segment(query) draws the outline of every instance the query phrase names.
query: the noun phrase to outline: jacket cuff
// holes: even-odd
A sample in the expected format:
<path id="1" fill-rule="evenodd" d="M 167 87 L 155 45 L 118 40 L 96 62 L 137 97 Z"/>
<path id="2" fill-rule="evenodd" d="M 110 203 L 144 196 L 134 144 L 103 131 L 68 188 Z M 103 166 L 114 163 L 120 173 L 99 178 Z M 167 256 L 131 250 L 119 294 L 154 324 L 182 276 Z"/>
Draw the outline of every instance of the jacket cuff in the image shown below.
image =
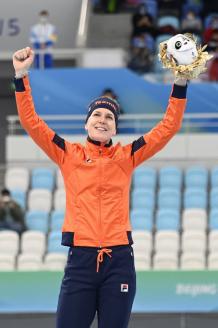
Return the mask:
<path id="1" fill-rule="evenodd" d="M 21 92 L 25 91 L 25 87 L 24 85 L 23 78 L 18 78 L 20 79 L 14 78 L 14 80 L 15 88 L 16 92 Z"/>
<path id="2" fill-rule="evenodd" d="M 28 76 L 24 76 L 26 77 L 18 78 L 14 78 L 15 91 L 18 92 L 22 92 L 30 90 L 30 88 Z"/>
<path id="3" fill-rule="evenodd" d="M 173 85 L 173 89 L 171 95 L 171 96 L 179 99 L 184 99 L 186 98 L 187 88 L 187 84 L 186 86 L 182 86 L 175 84 Z"/>

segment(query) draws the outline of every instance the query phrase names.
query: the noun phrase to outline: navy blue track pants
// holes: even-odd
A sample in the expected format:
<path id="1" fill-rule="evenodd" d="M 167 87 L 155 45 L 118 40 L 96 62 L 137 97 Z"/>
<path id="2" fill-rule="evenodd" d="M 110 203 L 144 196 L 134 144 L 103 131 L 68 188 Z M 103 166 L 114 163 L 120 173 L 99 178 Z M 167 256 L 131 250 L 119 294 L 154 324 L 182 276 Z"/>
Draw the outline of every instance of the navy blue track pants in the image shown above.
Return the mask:
<path id="1" fill-rule="evenodd" d="M 106 254 L 103 255 L 103 261 L 99 267 L 99 272 L 96 271 L 96 262 L 99 248 L 90 247 L 71 247 L 69 251 L 67 263 L 61 287 L 57 311 L 57 323 L 56 328 L 89 328 L 94 319 L 96 312 L 98 317 L 98 328 L 127 328 L 129 320 L 136 289 L 136 276 L 135 272 L 133 250 L 129 244 L 124 246 L 120 246 L 108 247 L 112 249 L 111 258 Z"/>

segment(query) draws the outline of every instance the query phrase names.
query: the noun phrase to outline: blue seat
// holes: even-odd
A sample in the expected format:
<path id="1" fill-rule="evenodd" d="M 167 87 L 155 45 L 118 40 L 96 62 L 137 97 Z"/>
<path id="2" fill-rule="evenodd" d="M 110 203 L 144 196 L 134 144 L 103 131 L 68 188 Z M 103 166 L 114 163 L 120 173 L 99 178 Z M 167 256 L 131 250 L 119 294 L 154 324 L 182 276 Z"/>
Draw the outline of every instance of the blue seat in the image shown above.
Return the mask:
<path id="1" fill-rule="evenodd" d="M 212 22 L 214 18 L 218 17 L 218 12 L 214 12 L 216 13 L 211 13 L 206 16 L 204 20 L 204 25 L 205 29 L 210 27 Z"/>
<path id="2" fill-rule="evenodd" d="M 158 209 L 172 209 L 179 210 L 181 206 L 181 194 L 180 190 L 173 188 L 160 188 L 158 192 Z"/>
<path id="3" fill-rule="evenodd" d="M 51 231 L 59 231 L 60 233 L 63 224 L 64 218 L 64 214 L 65 214 L 63 210 L 54 210 L 51 214 L 51 223 L 50 227 Z"/>
<path id="4" fill-rule="evenodd" d="M 218 208 L 218 187 L 214 188 L 212 188 L 210 192 L 210 208 L 212 209 L 214 208 Z"/>
<path id="5" fill-rule="evenodd" d="M 170 34 L 162 34 L 158 36 L 157 37 L 155 41 L 155 45 L 156 53 L 160 52 L 159 51 L 159 44 L 162 42 L 166 41 L 173 36 Z M 155 59 L 158 60 L 158 56 L 156 56 Z M 161 66 L 162 68 L 162 64 L 160 64 Z"/>
<path id="6" fill-rule="evenodd" d="M 214 208 L 210 210 L 209 215 L 209 229 L 212 230 L 218 230 L 218 208 Z"/>
<path id="7" fill-rule="evenodd" d="M 25 192 L 21 190 L 10 190 L 12 198 L 21 206 L 23 210 L 26 208 L 26 192 Z"/>
<path id="8" fill-rule="evenodd" d="M 181 189 L 182 181 L 182 170 L 177 167 L 173 167 L 164 167 L 160 169 L 159 176 L 159 184 L 160 188 L 170 188 Z"/>
<path id="9" fill-rule="evenodd" d="M 146 5 L 146 9 L 149 14 L 154 18 L 156 18 L 157 17 L 158 5 L 156 0 L 143 0 L 143 3 Z"/>
<path id="10" fill-rule="evenodd" d="M 199 208 L 206 209 L 207 207 L 207 191 L 203 188 L 204 189 L 193 187 L 194 188 L 189 187 L 191 188 L 187 188 L 184 193 L 184 207 L 185 209 L 190 208 Z"/>
<path id="11" fill-rule="evenodd" d="M 48 231 L 49 219 L 49 213 L 44 211 L 31 210 L 26 213 L 25 219 L 27 227 L 30 230 L 35 230 L 40 231 L 44 233 L 47 233 Z"/>
<path id="12" fill-rule="evenodd" d="M 31 179 L 31 183 L 32 189 L 39 188 L 47 189 L 51 191 L 54 189 L 54 183 L 55 179 L 54 176 L 54 172 L 52 169 L 46 168 L 36 168 L 32 170 Z"/>
<path id="13" fill-rule="evenodd" d="M 58 252 L 67 253 L 69 249 L 68 247 L 64 246 L 61 245 L 62 234 L 59 230 L 59 232 L 55 231 L 53 231 L 49 233 L 48 238 L 48 244 L 47 251 L 50 252 Z"/>
<path id="14" fill-rule="evenodd" d="M 178 18 L 174 16 L 168 15 L 167 16 L 163 16 L 158 18 L 157 22 L 157 26 L 160 27 L 166 26 L 169 25 L 173 27 L 174 27 L 175 30 L 179 30 L 180 26 L 180 23 Z"/>
<path id="15" fill-rule="evenodd" d="M 133 231 L 134 230 L 144 230 L 151 231 L 153 227 L 153 211 L 146 209 L 135 209 L 130 212 L 131 223 Z"/>
<path id="16" fill-rule="evenodd" d="M 161 73 L 167 72 L 165 68 L 164 69 L 163 64 L 160 60 L 157 54 L 156 56 L 155 54 L 154 59 L 154 63 L 153 61 L 154 68 L 154 72 L 156 73 L 163 74 Z M 155 46 L 155 48 L 157 52 L 157 48 Z"/>
<path id="17" fill-rule="evenodd" d="M 210 178 L 211 182 L 211 186 L 212 188 L 217 187 L 218 187 L 218 166 L 217 166 L 213 168 L 212 167 L 211 174 L 211 180 Z"/>
<path id="18" fill-rule="evenodd" d="M 156 186 L 156 182 L 157 176 L 156 171 L 154 168 L 150 167 L 141 167 L 137 169 L 136 169 L 133 176 L 133 184 L 135 188 L 152 188 L 152 190 L 154 190 Z"/>
<path id="19" fill-rule="evenodd" d="M 185 173 L 185 187 L 188 188 L 190 187 L 191 188 L 195 187 L 200 188 L 204 188 L 206 189 L 208 185 L 208 170 L 204 167 L 198 166 L 194 166 L 189 168 L 188 168 Z"/>
<path id="20" fill-rule="evenodd" d="M 139 189 L 133 189 L 132 194 L 131 201 L 131 205 L 132 209 L 140 209 L 138 208 L 145 209 L 149 209 L 153 211 L 154 210 L 155 202 L 155 192 L 149 189 L 141 189 L 137 188 Z"/>
<path id="21" fill-rule="evenodd" d="M 174 230 L 178 231 L 179 230 L 180 218 L 180 214 L 179 210 L 171 209 L 161 209 L 157 211 L 156 222 L 156 229 L 159 230 Z"/>

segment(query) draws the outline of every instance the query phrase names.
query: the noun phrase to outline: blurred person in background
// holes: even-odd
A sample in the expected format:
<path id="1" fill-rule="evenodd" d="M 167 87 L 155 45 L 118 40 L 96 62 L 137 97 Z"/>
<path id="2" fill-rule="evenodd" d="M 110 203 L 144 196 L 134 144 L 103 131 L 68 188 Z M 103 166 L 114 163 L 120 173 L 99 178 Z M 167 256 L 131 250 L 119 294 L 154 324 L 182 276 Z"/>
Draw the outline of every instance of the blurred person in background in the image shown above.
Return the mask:
<path id="1" fill-rule="evenodd" d="M 143 34 L 144 33 L 137 33 L 132 39 L 128 64 L 128 68 L 134 71 L 139 74 L 143 74 L 152 71 L 153 67 L 154 41 L 152 37 L 152 36 L 147 33 Z"/>
<path id="2" fill-rule="evenodd" d="M 189 11 L 193 11 L 197 17 L 198 16 L 201 17 L 204 6 L 205 1 L 203 0 L 184 0 L 186 1 L 181 1 L 182 16 L 184 17 Z"/>
<path id="3" fill-rule="evenodd" d="M 106 88 L 102 91 L 101 96 L 104 97 L 108 97 L 116 101 L 117 102 L 118 102 L 120 110 L 120 114 L 124 114 L 124 112 L 123 108 L 122 108 L 118 97 L 114 90 L 111 88 Z"/>
<path id="4" fill-rule="evenodd" d="M 201 17 L 197 16 L 196 13 L 192 10 L 187 11 L 187 12 L 182 20 L 181 25 L 181 32 L 184 33 L 191 33 L 201 36 L 202 30 L 203 29 Z"/>
<path id="5" fill-rule="evenodd" d="M 209 41 L 208 39 L 207 47 L 207 51 L 211 53 L 216 52 L 218 48 L 218 28 L 216 29 L 214 29 L 211 34 Z"/>
<path id="6" fill-rule="evenodd" d="M 24 213 L 22 209 L 18 203 L 14 200 L 12 199 L 11 194 L 9 190 L 5 188 L 6 189 L 2 189 L 1 193 L 0 202 L 0 230 L 11 230 L 15 231 L 20 234 L 26 229 L 24 219 Z"/>
<path id="7" fill-rule="evenodd" d="M 106 88 L 102 91 L 101 96 L 106 97 L 108 97 L 117 101 L 118 101 L 117 95 L 116 94 L 112 88 Z"/>
<path id="8" fill-rule="evenodd" d="M 129 196 L 132 176 L 134 169 L 162 149 L 181 127 L 184 111 L 186 107 L 186 101 L 187 79 L 176 79 L 172 91 L 164 117 L 152 130 L 131 143 L 123 146 L 119 143 L 113 145 L 112 137 L 116 135 L 119 116 L 119 104 L 109 97 L 99 97 L 90 103 L 85 123 L 87 134 L 86 144 L 74 143 L 65 140 L 54 132 L 36 113 L 32 97 L 28 76 L 28 71 L 34 59 L 34 52 L 28 47 L 15 52 L 13 56 L 13 63 L 15 71 L 15 82 L 17 107 L 21 123 L 29 135 L 59 167 L 64 178 L 66 189 L 66 208 L 62 234 L 62 244 L 69 247 L 68 258 L 59 296 L 57 315 L 57 328 L 90 328 L 97 311 L 99 328 L 127 328 L 136 291 L 136 276 L 132 244 L 133 244 L 129 214 Z"/>
<path id="9" fill-rule="evenodd" d="M 213 54 L 214 56 L 211 61 L 208 69 L 208 77 L 209 81 L 213 82 L 217 82 L 218 80 L 218 46 L 216 50 Z"/>
<path id="10" fill-rule="evenodd" d="M 32 47 L 36 52 L 35 60 L 34 63 L 34 67 L 43 69 L 45 68 L 49 68 L 53 67 L 53 58 L 52 51 L 53 47 L 57 41 L 57 36 L 56 27 L 49 22 L 49 12 L 46 10 L 42 10 L 39 14 L 39 22 L 31 27 L 30 36 L 30 41 L 32 45 Z"/>
<path id="11" fill-rule="evenodd" d="M 147 8 L 145 4 L 140 4 L 137 8 L 135 13 L 133 14 L 132 19 L 132 36 L 138 35 L 140 33 L 148 33 L 153 37 L 157 36 L 156 35 L 156 28 L 153 19 L 152 15 L 147 11 Z"/>
<path id="12" fill-rule="evenodd" d="M 211 60 L 208 64 L 208 80 L 212 82 L 217 82 L 218 80 L 218 29 L 217 29 L 215 30 L 214 30 L 211 38 L 209 42 L 208 41 L 208 46 L 207 50 L 212 54 L 213 54 L 213 58 Z"/>
<path id="13" fill-rule="evenodd" d="M 181 11 L 181 5 L 183 1 L 179 0 L 158 0 L 159 16 L 172 15 L 178 16 L 179 18 Z"/>
<path id="14" fill-rule="evenodd" d="M 203 38 L 205 43 L 208 44 L 212 36 L 214 31 L 218 29 L 218 14 L 214 14 L 211 18 L 211 20 L 208 25 L 205 29 L 203 34 Z"/>

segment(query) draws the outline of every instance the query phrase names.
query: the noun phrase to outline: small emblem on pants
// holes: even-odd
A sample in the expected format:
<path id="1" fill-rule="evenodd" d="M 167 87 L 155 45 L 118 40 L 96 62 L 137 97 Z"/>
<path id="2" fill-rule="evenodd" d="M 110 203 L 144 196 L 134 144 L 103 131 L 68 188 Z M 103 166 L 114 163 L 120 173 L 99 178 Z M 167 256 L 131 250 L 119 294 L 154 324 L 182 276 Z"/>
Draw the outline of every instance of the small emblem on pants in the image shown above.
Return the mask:
<path id="1" fill-rule="evenodd" d="M 128 284 L 121 284 L 121 292 L 128 292 Z"/>

